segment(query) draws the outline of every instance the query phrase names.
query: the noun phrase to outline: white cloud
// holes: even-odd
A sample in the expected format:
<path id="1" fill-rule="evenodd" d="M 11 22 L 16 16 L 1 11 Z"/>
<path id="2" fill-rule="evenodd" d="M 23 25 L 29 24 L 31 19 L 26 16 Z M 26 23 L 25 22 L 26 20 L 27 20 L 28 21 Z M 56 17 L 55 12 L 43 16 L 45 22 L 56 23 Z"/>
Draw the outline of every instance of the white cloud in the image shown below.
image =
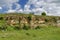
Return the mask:
<path id="1" fill-rule="evenodd" d="M 16 12 L 20 13 L 23 13 L 23 9 L 21 9 Z"/>
<path id="2" fill-rule="evenodd" d="M 0 0 L 0 6 L 4 6 L 5 5 L 9 7 L 11 7 L 13 3 L 15 3 L 19 1 L 20 0 Z"/>
<path id="3" fill-rule="evenodd" d="M 33 12 L 37 15 L 42 14 L 40 13 L 45 11 L 47 14 L 48 15 L 60 15 L 60 0 L 29 0 L 25 6 L 24 5 L 24 9 L 22 9 L 20 4 L 16 3 L 20 1 L 18 0 L 0 0 L 0 9 L 2 9 L 2 6 L 8 7 L 9 8 L 7 12 L 22 12 L 26 13 L 24 12 L 30 13 L 28 12 Z M 16 5 L 16 9 L 14 10 L 13 11 L 12 7 L 14 3 Z M 33 9 L 31 6 L 32 4 L 34 7 Z M 31 8 L 31 9 L 30 10 L 30 8 Z"/>
<path id="4" fill-rule="evenodd" d="M 29 13 L 27 12 L 31 12 L 30 7 L 30 5 L 25 5 L 24 10 L 24 12 Z"/>
<path id="5" fill-rule="evenodd" d="M 20 9 L 20 5 L 16 2 L 19 2 L 19 0 L 0 0 L 0 5 L 1 7 L 5 7 L 9 10 L 6 12 L 12 12 L 16 10 Z M 14 10 L 13 11 L 12 7 L 14 3 L 16 5 L 16 9 Z"/>
<path id="6" fill-rule="evenodd" d="M 21 9 L 21 5 L 20 5 L 17 3 L 15 3 L 16 7 L 15 11 L 16 10 L 17 10 Z"/>
<path id="7" fill-rule="evenodd" d="M 7 13 L 15 13 L 17 11 L 15 10 L 8 10 Z"/>
<path id="8" fill-rule="evenodd" d="M 44 11 L 48 14 L 46 15 L 58 15 L 59 14 L 60 16 L 60 1 L 59 3 L 60 0 L 36 0 L 32 1 L 34 0 L 29 0 L 27 4 L 26 5 L 28 6 L 26 10 L 28 9 L 29 11 L 30 9 L 31 4 L 33 4 L 34 8 L 32 8 L 32 12 L 35 12 L 33 13 L 40 15 L 38 14 L 42 14 L 40 13 Z"/>
<path id="9" fill-rule="evenodd" d="M 0 7 L 1 10 L 3 8 L 1 7 Z"/>

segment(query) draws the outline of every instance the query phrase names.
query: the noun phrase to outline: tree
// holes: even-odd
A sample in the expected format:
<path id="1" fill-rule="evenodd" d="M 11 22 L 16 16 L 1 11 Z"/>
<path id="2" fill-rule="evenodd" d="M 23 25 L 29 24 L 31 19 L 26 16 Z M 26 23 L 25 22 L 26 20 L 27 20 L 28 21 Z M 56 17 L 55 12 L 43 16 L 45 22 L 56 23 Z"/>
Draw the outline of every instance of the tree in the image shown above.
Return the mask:
<path id="1" fill-rule="evenodd" d="M 46 13 L 44 12 L 43 11 L 41 15 L 43 16 L 46 16 Z"/>

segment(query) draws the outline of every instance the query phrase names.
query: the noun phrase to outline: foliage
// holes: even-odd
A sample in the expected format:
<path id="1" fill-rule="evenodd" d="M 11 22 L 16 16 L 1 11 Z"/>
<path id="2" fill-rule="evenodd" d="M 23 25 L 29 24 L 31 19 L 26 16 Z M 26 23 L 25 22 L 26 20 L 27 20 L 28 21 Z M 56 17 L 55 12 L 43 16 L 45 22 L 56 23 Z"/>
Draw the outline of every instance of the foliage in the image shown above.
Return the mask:
<path id="1" fill-rule="evenodd" d="M 41 27 L 41 25 L 36 27 L 36 28 L 31 30 L 29 25 L 28 24 L 24 24 L 24 25 L 23 29 L 25 30 L 20 30 L 20 28 L 19 24 L 17 25 L 11 26 L 9 25 L 5 25 L 5 23 L 6 23 L 4 19 L 3 21 L 1 17 L 0 23 L 0 40 L 60 40 L 60 28 L 58 27 L 53 26 L 49 25 L 49 26 L 42 25 Z M 52 16 L 47 16 L 45 21 L 48 23 L 46 25 L 49 23 L 47 22 L 51 20 L 55 22 L 56 22 L 56 18 Z M 32 14 L 28 15 L 29 20 L 31 20 L 32 16 Z M 6 14 L 2 15 L 2 16 L 6 16 Z M 8 30 L 6 31 L 1 31 L 2 30 Z M 21 15 L 19 14 L 19 16 L 23 16 Z M 27 16 L 24 14 L 23 14 L 23 15 Z M 46 15 L 44 14 L 43 14 L 44 16 Z M 39 17 L 41 17 L 40 15 Z M 9 13 L 9 15 L 10 15 L 10 14 Z M 18 15 L 17 14 L 17 16 L 18 16 Z M 43 17 L 43 16 L 42 15 L 42 17 Z M 5 18 L 6 17 L 4 17 L 4 18 Z M 37 18 L 38 18 L 38 17 L 37 16 Z M 59 17 L 58 16 L 58 18 L 59 18 Z M 16 19 L 17 19 L 17 18 L 16 17 Z M 51 19 L 50 20 L 50 18 L 51 18 Z M 36 29 L 37 29 L 37 30 L 36 31 Z M 13 30 L 14 30 L 14 31 L 13 32 Z"/>
<path id="2" fill-rule="evenodd" d="M 31 16 L 28 16 L 28 20 L 30 21 L 31 20 Z"/>
<path id="3" fill-rule="evenodd" d="M 3 17 L 0 17 L 0 20 L 3 20 Z"/>
<path id="4" fill-rule="evenodd" d="M 0 30 L 6 30 L 7 28 L 7 26 L 5 25 L 0 25 Z"/>
<path id="5" fill-rule="evenodd" d="M 57 23 L 57 19 L 55 17 L 53 18 L 52 18 L 55 23 Z"/>
<path id="6" fill-rule="evenodd" d="M 46 13 L 44 12 L 41 13 L 42 16 L 46 16 Z"/>
<path id="7" fill-rule="evenodd" d="M 34 29 L 40 29 L 40 26 L 38 26 Z"/>
<path id="8" fill-rule="evenodd" d="M 24 24 L 24 25 L 23 29 L 28 30 L 30 28 L 29 25 Z"/>
<path id="9" fill-rule="evenodd" d="M 49 22 L 49 19 L 45 19 L 45 22 Z"/>
<path id="10" fill-rule="evenodd" d="M 19 30 L 19 29 L 26 29 L 26 30 L 30 28 L 29 26 L 31 22 L 35 22 L 36 21 L 37 24 L 39 24 L 39 20 L 41 21 L 41 20 L 45 21 L 44 25 L 46 23 L 46 26 L 47 24 L 52 24 L 52 23 L 55 23 L 58 20 L 56 18 L 60 18 L 58 17 L 57 16 L 55 17 L 55 16 L 46 16 L 46 13 L 45 12 L 42 12 L 42 14 L 41 15 L 43 15 L 43 16 L 34 15 L 34 13 L 30 13 L 30 14 L 23 14 L 22 12 L 21 14 L 17 14 L 16 13 L 15 14 L 13 13 L 13 14 L 4 14 L 2 16 L 0 15 L 0 25 L 3 25 L 3 24 L 7 23 L 7 20 L 8 20 L 8 24 L 7 25 L 12 23 L 9 22 L 13 19 L 14 20 L 16 19 L 18 22 L 21 22 L 21 20 L 22 18 L 26 17 L 26 20 L 28 23 L 26 25 L 24 23 L 22 23 L 23 25 L 22 25 L 23 27 L 19 26 L 20 25 L 20 23 L 19 24 L 18 23 L 14 24 L 14 26 L 9 25 L 9 27 L 7 26 L 8 28 L 7 29 L 11 30 L 11 29 Z M 7 20 L 4 20 L 6 16 L 7 17 Z M 38 28 L 41 28 L 39 26 L 35 28 L 38 29 Z M 21 19 L 18 19 L 17 17 L 21 17 Z M 8 18 L 10 17 L 10 20 L 8 20 Z M 15 25 L 18 24 L 16 27 Z M 25 20 L 24 18 L 23 20 Z M 4 19 L 2 20 L 2 19 Z M 49 22 L 51 22 L 49 23 Z M 11 16 L 12 15 L 12 16 Z M 8 16 L 8 17 L 7 16 Z M 15 18 L 14 17 L 15 17 Z M 29 25 L 28 24 L 29 24 Z M 1 26 L 2 27 L 2 26 Z"/>
<path id="11" fill-rule="evenodd" d="M 13 31 L 14 30 L 14 26 L 11 26 L 7 25 L 7 31 Z"/>
<path id="12" fill-rule="evenodd" d="M 15 31 L 16 30 L 20 30 L 20 29 L 19 25 L 15 25 L 17 26 L 14 26 Z"/>

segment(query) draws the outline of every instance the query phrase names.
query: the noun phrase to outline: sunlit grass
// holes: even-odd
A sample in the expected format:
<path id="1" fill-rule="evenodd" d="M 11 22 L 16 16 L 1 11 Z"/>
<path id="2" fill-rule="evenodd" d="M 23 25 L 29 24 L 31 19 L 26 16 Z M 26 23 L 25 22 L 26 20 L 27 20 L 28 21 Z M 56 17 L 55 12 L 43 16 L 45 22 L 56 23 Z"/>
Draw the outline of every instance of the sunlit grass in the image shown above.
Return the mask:
<path id="1" fill-rule="evenodd" d="M 17 30 L 5 31 L 0 31 L 0 40 L 60 40 L 60 28 L 52 27 L 48 27 L 50 28 L 44 28 L 38 29 L 34 29 L 30 30 L 32 29 L 26 30 Z"/>

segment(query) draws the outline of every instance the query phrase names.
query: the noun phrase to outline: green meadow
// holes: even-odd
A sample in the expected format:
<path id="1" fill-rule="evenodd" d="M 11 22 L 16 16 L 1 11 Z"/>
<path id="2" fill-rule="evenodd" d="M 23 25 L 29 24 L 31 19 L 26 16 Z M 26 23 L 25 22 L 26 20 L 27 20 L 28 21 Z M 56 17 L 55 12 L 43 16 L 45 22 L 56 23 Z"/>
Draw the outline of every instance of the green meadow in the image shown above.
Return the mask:
<path id="1" fill-rule="evenodd" d="M 3 31 L 5 30 L 0 31 L 0 40 L 60 40 L 60 28 L 54 27 L 48 27 L 50 28 L 45 28 L 35 29 L 23 30 L 13 30 Z"/>

